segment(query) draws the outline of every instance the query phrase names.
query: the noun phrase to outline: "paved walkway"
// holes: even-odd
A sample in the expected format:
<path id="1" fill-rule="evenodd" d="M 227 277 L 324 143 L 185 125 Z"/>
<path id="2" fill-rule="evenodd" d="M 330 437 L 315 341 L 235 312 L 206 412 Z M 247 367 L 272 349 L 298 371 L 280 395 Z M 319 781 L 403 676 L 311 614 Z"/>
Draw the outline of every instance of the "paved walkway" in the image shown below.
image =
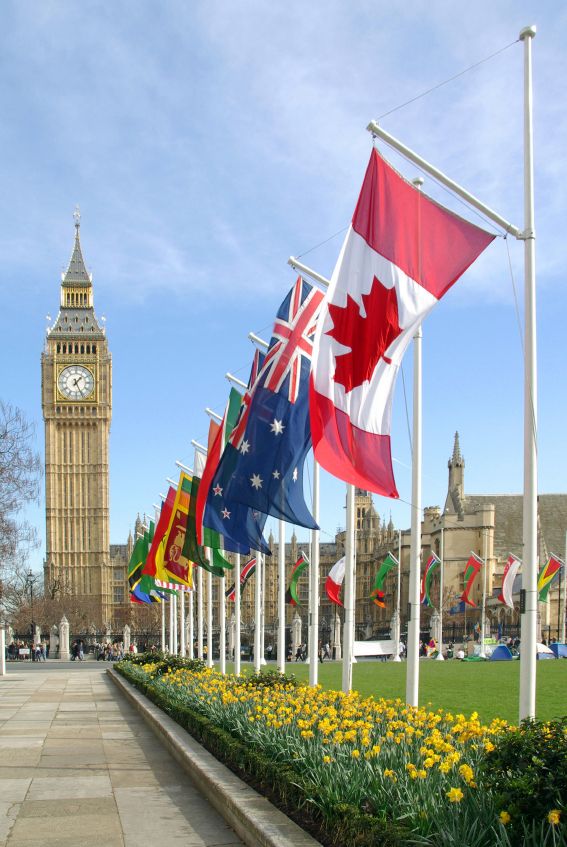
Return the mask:
<path id="1" fill-rule="evenodd" d="M 223 847 L 242 843 L 198 791 L 156 737 L 105 675 L 106 665 L 88 662 L 81 665 L 49 661 L 45 664 L 8 664 L 8 675 L 0 679 L 0 845 L 7 847 L 150 847 Z"/>

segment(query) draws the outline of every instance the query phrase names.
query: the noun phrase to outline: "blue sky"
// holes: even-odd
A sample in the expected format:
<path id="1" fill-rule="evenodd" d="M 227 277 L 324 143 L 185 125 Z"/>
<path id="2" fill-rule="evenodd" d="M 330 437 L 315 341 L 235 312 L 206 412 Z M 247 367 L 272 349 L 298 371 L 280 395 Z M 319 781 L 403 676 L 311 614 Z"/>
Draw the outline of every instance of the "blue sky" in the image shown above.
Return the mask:
<path id="1" fill-rule="evenodd" d="M 545 492 L 566 491 L 564 424 L 566 413 L 564 323 L 567 117 L 565 107 L 567 9 L 557 3 L 483 2 L 458 7 L 448 2 L 250 2 L 62 2 L 15 0 L 4 3 L 0 57 L 1 227 L 0 234 L 0 397 L 23 408 L 37 426 L 39 449 L 43 450 L 40 392 L 40 355 L 48 314 L 56 318 L 61 274 L 72 252 L 74 204 L 81 205 L 83 253 L 94 278 L 96 313 L 105 316 L 113 363 L 114 410 L 111 437 L 111 541 L 124 542 L 138 512 L 150 511 L 178 459 L 192 463 L 191 438 L 206 439 L 205 405 L 221 411 L 227 395 L 226 370 L 246 376 L 252 352 L 248 330 L 268 336 L 277 306 L 294 280 L 287 256 L 305 254 L 305 262 L 329 276 L 340 248 L 342 231 L 350 220 L 372 143 L 366 123 L 514 41 L 523 25 L 538 24 L 534 50 L 539 358 L 539 490 Z M 522 488 L 522 359 L 506 244 L 499 238 L 429 317 L 424 327 L 424 438 L 423 505 L 443 504 L 454 430 L 460 430 L 468 493 L 517 492 Z M 384 126 L 518 225 L 522 226 L 522 47 L 517 44 L 471 72 L 383 119 Z M 410 501 L 410 450 L 401 382 L 395 400 L 392 442 L 401 501 Z M 344 521 L 344 485 L 322 474 L 321 540 L 329 540 Z M 377 511 L 408 527 L 409 505 L 376 497 Z M 521 309 L 523 293 L 521 244 L 508 242 Z M 427 178 L 423 190 L 463 214 L 463 206 Z M 411 179 L 417 170 L 381 147 L 396 167 Z M 44 536 L 43 504 L 27 512 Z M 404 366 L 411 415 L 411 359 Z M 41 567 L 43 547 L 33 556 L 33 567 Z"/>

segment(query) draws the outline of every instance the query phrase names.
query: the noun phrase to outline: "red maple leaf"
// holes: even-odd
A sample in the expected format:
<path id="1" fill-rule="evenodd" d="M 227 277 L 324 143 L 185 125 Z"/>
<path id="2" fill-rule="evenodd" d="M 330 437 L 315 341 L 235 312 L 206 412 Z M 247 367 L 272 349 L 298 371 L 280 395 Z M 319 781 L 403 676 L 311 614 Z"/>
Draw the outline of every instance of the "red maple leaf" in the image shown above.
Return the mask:
<path id="1" fill-rule="evenodd" d="M 366 317 L 361 316 L 359 305 L 348 294 L 345 308 L 329 304 L 330 317 L 333 321 L 333 328 L 326 333 L 341 344 L 351 348 L 349 352 L 337 355 L 334 380 L 344 386 L 347 392 L 371 379 L 377 364 L 382 356 L 387 363 L 392 363 L 384 354 L 391 344 L 402 332 L 398 322 L 398 306 L 395 288 L 386 288 L 375 276 L 370 292 L 361 296 Z"/>

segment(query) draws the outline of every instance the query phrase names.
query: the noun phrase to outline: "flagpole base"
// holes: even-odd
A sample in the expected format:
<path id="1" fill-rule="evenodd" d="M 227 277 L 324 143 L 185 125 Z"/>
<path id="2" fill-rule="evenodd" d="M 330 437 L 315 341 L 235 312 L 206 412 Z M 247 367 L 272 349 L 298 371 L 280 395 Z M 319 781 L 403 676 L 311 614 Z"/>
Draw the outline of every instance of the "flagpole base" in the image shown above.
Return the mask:
<path id="1" fill-rule="evenodd" d="M 260 660 L 260 665 L 263 666 L 267 665 L 267 663 L 266 659 L 262 658 Z"/>
<path id="2" fill-rule="evenodd" d="M 439 651 L 437 656 L 436 657 L 435 661 L 445 661 L 445 659 L 442 653 Z"/>
<path id="3" fill-rule="evenodd" d="M 401 659 L 399 655 L 395 656 L 394 656 L 391 661 L 394 662 L 400 663 L 401 661 Z"/>

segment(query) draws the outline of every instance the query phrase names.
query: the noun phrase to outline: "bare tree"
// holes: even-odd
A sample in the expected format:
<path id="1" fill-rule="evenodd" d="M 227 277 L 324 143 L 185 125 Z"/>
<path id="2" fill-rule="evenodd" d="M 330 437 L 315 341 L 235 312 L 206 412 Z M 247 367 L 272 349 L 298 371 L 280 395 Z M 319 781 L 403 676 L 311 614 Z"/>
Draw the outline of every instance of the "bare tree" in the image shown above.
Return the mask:
<path id="1" fill-rule="evenodd" d="M 36 530 L 20 517 L 20 513 L 24 506 L 39 499 L 41 471 L 41 458 L 34 448 L 35 429 L 20 409 L 0 401 L 0 602 L 4 605 L 8 601 L 8 607 L 17 606 L 23 589 L 25 562 L 30 549 L 38 545 Z"/>

